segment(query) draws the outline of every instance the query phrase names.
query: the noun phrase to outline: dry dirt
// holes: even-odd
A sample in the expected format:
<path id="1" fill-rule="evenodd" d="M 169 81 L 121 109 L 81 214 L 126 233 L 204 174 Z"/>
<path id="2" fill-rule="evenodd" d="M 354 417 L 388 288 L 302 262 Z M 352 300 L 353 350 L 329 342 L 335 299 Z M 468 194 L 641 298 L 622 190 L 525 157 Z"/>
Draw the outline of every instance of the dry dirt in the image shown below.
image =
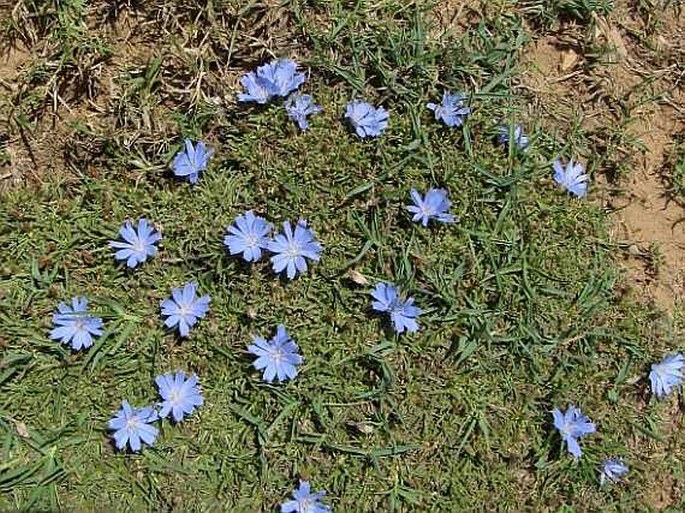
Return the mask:
<path id="1" fill-rule="evenodd" d="M 655 44 L 651 50 L 640 43 L 635 34 L 645 33 L 644 22 L 622 2 L 617 2 L 616 9 L 608 19 L 598 19 L 594 33 L 586 34 L 573 24 L 563 27 L 560 31 L 532 42 L 524 54 L 525 70 L 522 76 L 522 88 L 531 96 L 533 112 L 537 111 L 547 118 L 548 126 L 559 127 L 559 119 L 579 117 L 583 129 L 600 137 L 604 134 L 597 128 L 611 124 L 625 123 L 627 135 L 637 138 L 643 145 L 642 150 L 631 144 L 619 145 L 618 154 L 630 162 L 630 173 L 624 176 L 593 176 L 591 200 L 598 201 L 609 211 L 613 221 L 612 237 L 624 250 L 623 261 L 626 272 L 626 287 L 642 300 L 651 302 L 669 313 L 685 298 L 685 222 L 685 209 L 669 197 L 664 178 L 665 166 L 677 136 L 685 131 L 685 77 L 677 76 L 675 67 L 667 61 L 670 55 L 681 56 L 685 53 L 685 15 L 674 10 L 661 20 L 661 28 L 649 40 Z M 593 62 L 593 52 L 602 47 L 606 50 L 600 66 Z M 660 102 L 643 100 L 647 92 L 662 98 Z M 620 109 L 627 107 L 631 112 L 628 120 L 622 118 Z"/>
<path id="2" fill-rule="evenodd" d="M 29 13 L 24 1 L 5 4 L 0 0 L 0 19 L 13 19 L 12 35 L 2 41 L 15 47 L 0 47 L 0 193 L 27 183 L 42 184 L 47 172 L 65 182 L 73 179 L 75 172 L 98 172 L 91 166 L 84 166 L 78 157 L 79 149 L 96 150 L 90 157 L 97 160 L 103 139 L 117 147 L 135 145 L 153 153 L 160 151 L 158 141 L 176 128 L 169 112 L 179 109 L 192 109 L 202 100 L 218 103 L 235 101 L 233 95 L 221 98 L 217 93 L 236 83 L 244 68 L 262 61 L 272 47 L 296 54 L 298 39 L 285 29 L 292 24 L 292 12 L 276 0 L 254 3 L 247 16 L 238 8 L 224 12 L 207 22 L 187 18 L 192 9 L 166 8 L 150 1 L 132 9 L 128 2 L 86 2 L 85 35 L 74 45 L 68 65 L 61 62 L 61 43 Z M 131 87 L 132 81 L 140 81 L 154 66 L 159 66 L 144 87 Z M 152 98 L 145 87 L 165 92 Z M 55 13 L 47 8 L 45 18 Z M 204 73 L 194 73 L 195 68 L 204 69 Z"/>
<path id="3" fill-rule="evenodd" d="M 10 164 L 0 168 L 0 194 L 4 190 L 14 187 L 22 183 L 23 177 L 30 173 L 30 157 L 20 140 L 8 138 L 7 134 L 4 142 L 4 147 L 10 158 Z M 30 54 L 22 48 L 12 48 L 2 54 L 4 59 L 0 59 L 0 95 L 9 95 L 16 89 L 16 80 L 22 68 L 29 60 Z M 4 148 L 2 143 L 0 143 L 0 149 Z"/>
<path id="4" fill-rule="evenodd" d="M 102 32 L 117 51 L 106 60 L 88 67 L 88 90 L 74 99 L 60 95 L 59 88 L 52 79 L 45 84 L 32 90 L 26 84 L 31 74 L 31 67 L 53 66 L 54 43 L 28 31 L 25 40 L 18 38 L 13 41 L 13 45 L 0 50 L 3 58 L 0 62 L 0 117 L 7 125 L 0 124 L 0 136 L 7 129 L 4 148 L 9 158 L 9 163 L 4 166 L 0 165 L 0 193 L 25 184 L 43 184 L 46 174 L 59 176 L 60 180 L 69 181 L 73 176 L 74 169 L 70 169 L 65 158 L 70 146 L 86 143 L 74 126 L 78 124 L 88 126 L 98 122 L 109 108 L 115 91 L 114 80 L 115 76 L 130 67 L 144 64 L 152 53 L 151 45 L 132 37 L 136 22 L 130 23 L 125 10 L 114 24 L 102 26 Z M 19 121 L 20 113 L 15 105 L 25 100 L 25 90 L 30 90 L 45 104 L 34 120 L 22 128 Z M 17 16 L 16 11 L 12 11 L 12 16 Z"/>

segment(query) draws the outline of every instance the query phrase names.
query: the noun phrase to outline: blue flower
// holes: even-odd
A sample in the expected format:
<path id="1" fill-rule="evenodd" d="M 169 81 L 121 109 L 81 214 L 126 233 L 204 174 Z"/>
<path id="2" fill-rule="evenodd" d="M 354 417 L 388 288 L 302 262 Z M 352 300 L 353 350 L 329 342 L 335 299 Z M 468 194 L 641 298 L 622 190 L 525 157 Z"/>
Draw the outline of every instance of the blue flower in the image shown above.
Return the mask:
<path id="1" fill-rule="evenodd" d="M 588 185 L 589 175 L 583 173 L 585 167 L 580 163 L 574 163 L 573 158 L 569 161 L 565 169 L 558 158 L 553 164 L 555 173 L 554 178 L 557 184 L 578 197 L 583 197 L 586 193 Z"/>
<path id="2" fill-rule="evenodd" d="M 395 330 L 398 334 L 406 331 L 412 333 L 419 330 L 419 326 L 416 319 L 423 311 L 417 307 L 413 306 L 414 298 L 409 298 L 405 301 L 400 300 L 397 287 L 391 284 L 383 283 L 378 283 L 370 295 L 376 300 L 372 302 L 372 307 L 375 311 L 388 313 Z"/>
<path id="3" fill-rule="evenodd" d="M 102 329 L 103 325 L 102 319 L 91 315 L 87 312 L 87 299 L 84 297 L 74 297 L 72 300 L 72 306 L 62 303 L 58 303 L 58 312 L 53 315 L 53 322 L 55 326 L 50 333 L 50 338 L 71 346 L 76 351 L 92 346 L 93 342 L 93 336 L 100 337 L 103 333 Z"/>
<path id="4" fill-rule="evenodd" d="M 471 108 L 464 106 L 468 95 L 461 93 L 453 94 L 447 91 L 444 91 L 441 104 L 427 103 L 427 108 L 433 111 L 436 120 L 441 121 L 448 127 L 461 126 L 467 115 L 471 114 Z"/>
<path id="5" fill-rule="evenodd" d="M 241 102 L 253 102 L 261 104 L 266 104 L 273 96 L 271 83 L 260 76 L 264 73 L 259 73 L 260 70 L 271 65 L 267 64 L 258 68 L 257 72 L 253 71 L 248 73 L 240 79 L 240 82 L 246 91 L 245 93 L 238 93 L 238 100 Z"/>
<path id="6" fill-rule="evenodd" d="M 666 356 L 661 362 L 652 364 L 649 377 L 653 394 L 658 398 L 662 398 L 668 395 L 683 382 L 683 367 L 685 367 L 685 359 L 681 353 L 675 353 Z"/>
<path id="7" fill-rule="evenodd" d="M 246 92 L 237 94 L 239 102 L 255 102 L 261 104 L 266 104 L 274 97 L 285 97 L 291 92 L 298 89 L 305 82 L 305 73 L 297 73 L 297 63 L 289 59 L 279 59 L 258 67 L 256 71 L 248 72 L 240 81 L 241 85 L 245 88 Z"/>
<path id="8" fill-rule="evenodd" d="M 138 265 L 146 261 L 148 257 L 156 256 L 157 248 L 155 245 L 161 238 L 161 234 L 154 229 L 145 218 L 139 219 L 135 229 L 130 221 L 126 221 L 119 232 L 120 237 L 126 242 L 116 241 L 109 241 L 109 247 L 117 249 L 114 256 L 118 260 L 126 260 L 128 268 L 134 268 Z"/>
<path id="9" fill-rule="evenodd" d="M 297 71 L 297 63 L 289 59 L 281 59 L 272 62 L 272 73 L 266 75 L 272 84 L 272 91 L 275 96 L 286 97 L 292 92 L 298 89 L 305 81 L 305 74 Z"/>
<path id="10" fill-rule="evenodd" d="M 290 118 L 297 123 L 301 130 L 306 130 L 309 126 L 307 116 L 319 113 L 322 109 L 320 105 L 313 104 L 312 96 L 308 95 L 304 95 L 296 94 L 289 97 L 285 104 L 285 108 Z"/>
<path id="11" fill-rule="evenodd" d="M 175 422 L 180 422 L 184 416 L 189 415 L 199 406 L 204 403 L 202 395 L 198 385 L 198 377 L 194 374 L 189 376 L 187 380 L 184 372 L 178 371 L 175 373 L 169 373 L 158 376 L 155 380 L 159 393 L 163 400 L 159 414 L 160 418 L 165 418 L 171 413 Z"/>
<path id="12" fill-rule="evenodd" d="M 443 223 L 451 223 L 455 221 L 455 217 L 447 212 L 451 206 L 451 202 L 447 198 L 447 191 L 444 189 L 429 189 L 426 193 L 424 199 L 415 189 L 411 189 L 410 195 L 415 204 L 406 207 L 408 211 L 414 214 L 412 221 L 417 222 L 421 222 L 425 228 L 431 218 Z"/>
<path id="13" fill-rule="evenodd" d="M 320 259 L 320 253 L 323 247 L 317 242 L 313 231 L 307 228 L 307 222 L 301 219 L 298 222 L 293 233 L 290 221 L 283 222 L 283 232 L 276 235 L 273 241 L 269 242 L 268 249 L 275 255 L 270 258 L 274 272 L 278 274 L 285 270 L 288 278 L 292 280 L 299 271 L 301 273 L 307 271 L 307 264 L 305 258 L 318 262 Z"/>
<path id="14" fill-rule="evenodd" d="M 109 422 L 108 426 L 110 430 L 114 431 L 113 436 L 117 450 L 123 450 L 128 443 L 132 451 L 137 452 L 141 450 L 142 443 L 152 446 L 160 430 L 150 424 L 158 420 L 158 416 L 153 407 L 132 408 L 126 399 L 121 402 L 121 408 Z"/>
<path id="15" fill-rule="evenodd" d="M 577 439 L 589 434 L 593 433 L 597 430 L 595 424 L 590 422 L 589 418 L 582 414 L 581 410 L 571 404 L 563 415 L 557 407 L 552 412 L 554 422 L 554 426 L 558 430 L 563 442 L 566 442 L 568 451 L 571 454 L 575 457 L 580 457 L 582 453 Z"/>
<path id="16" fill-rule="evenodd" d="M 299 489 L 293 490 L 293 500 L 288 500 L 281 505 L 281 513 L 329 513 L 332 509 L 321 502 L 322 498 L 326 495 L 326 491 L 319 491 L 315 493 L 311 493 L 310 482 L 300 480 Z"/>
<path id="17" fill-rule="evenodd" d="M 283 325 L 279 325 L 275 337 L 269 341 L 259 337 L 254 337 L 252 345 L 248 346 L 248 352 L 258 357 L 252 364 L 258 370 L 264 369 L 263 377 L 264 381 L 271 383 L 275 378 L 280 382 L 294 378 L 297 374 L 297 370 L 296 366 L 301 364 L 303 360 L 298 353 L 298 347 L 295 342 L 291 339 Z"/>
<path id="18" fill-rule="evenodd" d="M 528 147 L 529 143 L 529 138 L 524 134 L 522 126 L 519 124 L 515 124 L 513 127 L 513 142 L 519 149 L 524 150 Z M 501 126 L 498 130 L 498 142 L 503 145 L 507 145 L 509 143 L 510 135 L 510 126 Z"/>
<path id="19" fill-rule="evenodd" d="M 262 255 L 262 250 L 266 250 L 270 241 L 269 234 L 273 227 L 264 218 L 254 215 L 253 211 L 249 211 L 242 215 L 237 217 L 233 225 L 228 228 L 229 235 L 225 235 L 224 244 L 229 250 L 231 255 L 236 255 L 242 253 L 244 260 L 248 262 L 255 262 L 261 259 Z"/>
<path id="20" fill-rule="evenodd" d="M 347 104 L 345 117 L 350 123 L 358 136 L 362 138 L 371 137 L 376 137 L 382 134 L 387 127 L 389 114 L 383 107 L 374 108 L 371 104 L 362 101 L 356 100 Z"/>
<path id="21" fill-rule="evenodd" d="M 605 482 L 609 481 L 617 484 L 621 479 L 621 477 L 627 473 L 629 469 L 620 458 L 605 459 L 601 467 L 600 480 L 600 484 L 604 485 Z"/>
<path id="22" fill-rule="evenodd" d="M 200 141 L 194 146 L 191 140 L 185 138 L 185 150 L 179 151 L 175 157 L 172 165 L 175 176 L 180 177 L 187 177 L 191 184 L 196 184 L 199 178 L 199 174 L 207 168 L 208 162 L 213 154 L 214 150 L 206 147 L 205 143 Z"/>
<path id="23" fill-rule="evenodd" d="M 196 296 L 197 284 L 193 282 L 189 282 L 182 288 L 176 288 L 172 290 L 172 298 L 164 300 L 161 304 L 162 311 L 162 315 L 167 317 L 165 324 L 169 329 L 177 326 L 181 337 L 187 337 L 192 326 L 196 324 L 197 320 L 205 316 L 209 308 L 210 296 L 206 295 L 198 298 Z"/>

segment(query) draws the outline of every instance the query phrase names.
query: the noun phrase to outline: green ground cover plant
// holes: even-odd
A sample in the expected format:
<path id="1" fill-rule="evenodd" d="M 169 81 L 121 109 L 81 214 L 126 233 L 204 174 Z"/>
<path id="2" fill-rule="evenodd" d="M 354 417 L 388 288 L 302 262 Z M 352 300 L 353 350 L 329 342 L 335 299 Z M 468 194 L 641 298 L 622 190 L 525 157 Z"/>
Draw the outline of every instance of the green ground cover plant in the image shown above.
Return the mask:
<path id="1" fill-rule="evenodd" d="M 681 511 L 685 448 L 678 395 L 654 399 L 648 376 L 651 364 L 682 348 L 682 320 L 621 294 L 622 277 L 606 211 L 593 197 L 599 175 L 609 165 L 593 140 L 558 118 L 558 130 L 540 121 L 520 91 L 520 59 L 532 36 L 566 22 L 586 28 L 613 8 L 612 2 L 543 2 L 496 0 L 481 11 L 464 8 L 465 29 L 451 30 L 437 22 L 436 13 L 446 2 L 362 1 L 206 2 L 20 1 L 2 21 L 4 45 L 34 50 L 0 97 L 1 126 L 8 139 L 70 136 L 59 152 L 34 161 L 39 178 L 3 192 L 0 201 L 0 510 L 53 511 L 276 511 L 302 479 L 327 492 L 324 502 L 335 511 L 649 511 L 659 508 L 658 489 L 668 489 L 671 511 Z M 228 252 L 223 240 L 236 217 L 251 209 L 277 226 L 305 217 L 323 248 L 320 259 L 294 280 L 275 276 L 268 258 L 249 265 Z M 116 450 L 106 426 L 125 399 L 137 406 L 157 404 L 156 376 L 178 370 L 197 375 L 205 403 L 180 423 L 160 420 L 157 440 L 138 453 Z M 277 57 L 294 58 L 308 75 L 302 90 L 323 107 L 302 132 L 278 101 L 263 106 L 237 103 L 240 76 Z M 304 359 L 295 380 L 265 384 L 247 349 L 255 336 L 272 337 L 281 323 L 296 342 Z M 104 333 L 88 350 L 76 351 L 48 337 L 57 303 L 87 296 L 91 312 L 104 320 Z M 109 245 L 125 221 L 147 218 L 162 235 L 157 254 L 133 270 L 117 262 Z M 189 281 L 211 297 L 209 310 L 184 339 L 165 327 L 159 304 Z M 394 283 L 422 309 L 419 332 L 399 334 L 371 307 L 371 292 L 378 282 Z M 582 439 L 583 457 L 569 456 L 553 424 L 552 409 L 577 405 L 596 425 L 596 432 Z M 347 103 L 355 97 L 386 108 L 390 115 L 388 129 L 378 138 L 359 139 L 343 120 Z M 456 222 L 423 226 L 412 222 L 410 190 L 447 189 Z M 204 141 L 215 152 L 195 186 L 174 176 L 171 163 L 187 139 Z M 581 159 L 590 177 L 588 198 L 576 198 L 554 182 L 554 160 Z M 437 122 L 425 103 L 439 102 L 444 90 L 467 93 L 471 112 L 459 128 Z M 602 461 L 620 456 L 631 470 L 620 483 L 599 485 Z M 526 151 L 498 141 L 501 128 L 521 124 L 530 141 Z M 682 156 L 674 157 L 673 189 L 681 195 Z M 5 148 L 0 165 L 13 159 Z"/>

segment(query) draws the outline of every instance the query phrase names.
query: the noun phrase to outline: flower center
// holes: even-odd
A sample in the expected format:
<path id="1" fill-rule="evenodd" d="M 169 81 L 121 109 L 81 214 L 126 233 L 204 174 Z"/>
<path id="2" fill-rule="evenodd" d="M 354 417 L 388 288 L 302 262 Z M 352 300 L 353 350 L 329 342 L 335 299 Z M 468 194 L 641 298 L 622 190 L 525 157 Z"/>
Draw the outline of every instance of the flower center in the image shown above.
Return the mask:
<path id="1" fill-rule="evenodd" d="M 135 251 L 139 253 L 145 252 L 145 245 L 142 240 L 138 239 L 137 239 L 135 243 L 132 245 L 134 250 Z"/>
<path id="2" fill-rule="evenodd" d="M 286 253 L 289 257 L 294 258 L 299 257 L 301 253 L 301 249 L 300 245 L 294 242 L 291 242 L 288 247 Z"/>
<path id="3" fill-rule="evenodd" d="M 306 499 L 302 499 L 298 500 L 299 513 L 309 513 L 313 511 L 314 501 L 310 498 L 304 498 Z"/>
<path id="4" fill-rule="evenodd" d="M 431 217 L 435 215 L 435 212 L 433 208 L 429 206 L 425 205 L 424 204 L 421 208 L 421 210 L 422 214 L 426 217 Z"/>
<path id="5" fill-rule="evenodd" d="M 197 155 L 194 159 L 188 158 L 188 160 L 192 173 L 196 173 L 198 172 L 200 167 L 197 161 Z"/>
<path id="6" fill-rule="evenodd" d="M 272 351 L 271 356 L 273 360 L 276 364 L 280 364 L 284 359 L 284 354 L 283 350 L 279 347 L 277 348 L 276 348 Z"/>
<path id="7" fill-rule="evenodd" d="M 566 438 L 571 437 L 571 426 L 568 424 L 564 424 L 559 431 L 562 436 L 562 438 Z"/>
<path id="8" fill-rule="evenodd" d="M 250 247 L 257 247 L 258 243 L 258 241 L 257 237 L 253 234 L 247 234 L 245 238 L 246 245 Z"/>
<path id="9" fill-rule="evenodd" d="M 366 115 L 362 113 L 358 113 L 354 112 L 350 117 L 351 122 L 355 125 L 357 125 L 361 124 L 365 116 Z"/>
<path id="10" fill-rule="evenodd" d="M 169 401 L 174 404 L 178 404 L 180 400 L 180 394 L 179 390 L 175 389 L 170 392 L 169 397 Z"/>

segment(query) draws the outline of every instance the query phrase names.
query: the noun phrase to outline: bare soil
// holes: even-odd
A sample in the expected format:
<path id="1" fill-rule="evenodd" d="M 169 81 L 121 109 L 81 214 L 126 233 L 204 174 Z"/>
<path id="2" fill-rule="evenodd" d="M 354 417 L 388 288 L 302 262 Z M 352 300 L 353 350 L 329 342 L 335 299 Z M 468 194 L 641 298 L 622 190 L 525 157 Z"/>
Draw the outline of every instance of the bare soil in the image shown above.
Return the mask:
<path id="1" fill-rule="evenodd" d="M 622 256 L 628 291 L 670 313 L 685 297 L 685 275 L 683 271 L 685 259 L 685 209 L 669 195 L 665 173 L 669 172 L 667 161 L 677 138 L 685 129 L 685 78 L 672 61 L 685 53 L 685 16 L 674 8 L 661 18 L 657 30 L 650 34 L 643 20 L 624 2 L 617 2 L 616 9 L 609 18 L 597 18 L 593 33 L 588 34 L 572 23 L 531 43 L 523 56 L 522 88 L 531 96 L 534 111 L 541 112 L 547 126 L 559 130 L 559 119 L 580 117 L 582 126 L 592 137 L 602 138 L 611 124 L 624 124 L 628 136 L 637 139 L 634 144 L 619 144 L 617 156 L 630 163 L 630 173 L 613 177 L 610 168 L 604 176 L 594 176 L 591 198 L 607 208 L 613 221 L 613 239 L 625 250 Z M 593 54 L 600 48 L 604 50 L 600 63 Z M 620 109 L 626 109 L 630 115 L 621 114 Z"/>

